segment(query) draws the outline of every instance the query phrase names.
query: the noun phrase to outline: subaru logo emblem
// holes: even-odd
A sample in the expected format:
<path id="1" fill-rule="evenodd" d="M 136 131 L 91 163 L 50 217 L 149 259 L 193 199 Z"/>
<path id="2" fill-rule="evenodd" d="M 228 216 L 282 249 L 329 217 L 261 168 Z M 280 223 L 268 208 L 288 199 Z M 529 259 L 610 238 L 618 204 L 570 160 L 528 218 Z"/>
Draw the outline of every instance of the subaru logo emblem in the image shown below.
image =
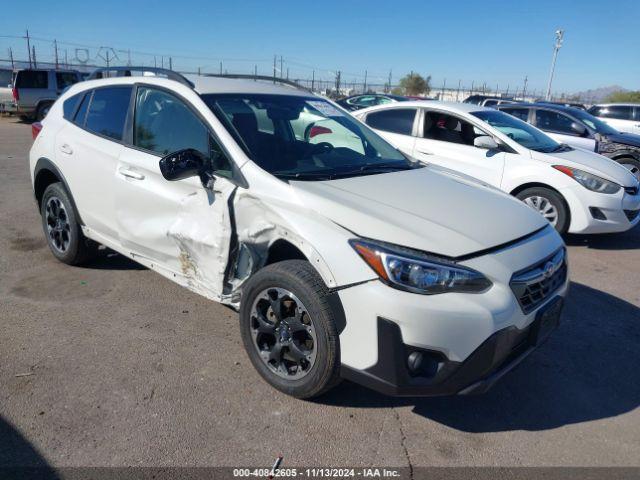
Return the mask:
<path id="1" fill-rule="evenodd" d="M 553 275 L 555 268 L 554 264 L 550 261 L 545 264 L 543 271 L 543 276 L 545 279 L 549 278 Z"/>

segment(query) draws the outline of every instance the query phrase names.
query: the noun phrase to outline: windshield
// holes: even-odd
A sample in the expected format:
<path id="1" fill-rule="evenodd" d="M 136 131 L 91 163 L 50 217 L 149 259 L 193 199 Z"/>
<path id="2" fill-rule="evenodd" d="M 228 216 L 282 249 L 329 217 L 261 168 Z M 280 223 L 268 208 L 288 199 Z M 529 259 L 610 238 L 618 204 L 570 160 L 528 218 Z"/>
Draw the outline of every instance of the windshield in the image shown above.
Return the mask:
<path id="1" fill-rule="evenodd" d="M 313 180 L 323 180 L 417 168 L 422 165 L 410 161 L 398 151 L 370 130 L 325 100 L 315 97 L 260 94 L 202 94 L 203 99 L 247 153 L 261 168 L 282 179 Z"/>
<path id="2" fill-rule="evenodd" d="M 480 111 L 470 113 L 474 116 L 480 119 L 526 148 L 545 153 L 560 151 L 563 147 L 557 142 L 539 130 L 525 122 L 517 118 L 500 111 L 493 110 L 491 111 Z"/>
<path id="3" fill-rule="evenodd" d="M 570 114 L 579 120 L 583 122 L 589 127 L 594 130 L 598 133 L 605 135 L 617 134 L 619 132 L 604 122 L 600 120 L 594 116 L 585 111 L 575 108 L 571 108 Z"/>

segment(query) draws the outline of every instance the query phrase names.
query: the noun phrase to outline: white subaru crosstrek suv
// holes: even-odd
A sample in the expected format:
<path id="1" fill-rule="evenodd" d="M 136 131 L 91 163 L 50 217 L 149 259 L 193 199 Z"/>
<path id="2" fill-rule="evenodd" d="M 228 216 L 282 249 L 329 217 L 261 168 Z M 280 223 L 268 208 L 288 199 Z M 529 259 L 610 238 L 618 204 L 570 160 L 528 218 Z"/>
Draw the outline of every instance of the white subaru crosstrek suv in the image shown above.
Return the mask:
<path id="1" fill-rule="evenodd" d="M 569 280 L 564 241 L 544 219 L 522 203 L 497 190 L 412 161 L 333 103 L 299 88 L 258 80 L 182 76 L 156 69 L 153 77 L 117 68 L 118 77 L 86 81 L 70 88 L 51 108 L 29 154 L 33 185 L 46 239 L 54 256 L 67 264 L 86 262 L 95 254 L 98 243 L 111 248 L 195 292 L 239 310 L 241 336 L 250 360 L 261 376 L 275 388 L 301 399 L 317 396 L 345 377 L 390 394 L 439 395 L 483 392 L 542 342 L 558 323 Z M 320 123 L 314 136 L 300 118 Z"/>
<path id="2" fill-rule="evenodd" d="M 637 179 L 627 168 L 608 158 L 598 154 L 559 143 L 541 131 L 515 117 L 496 110 L 471 104 L 440 102 L 405 102 L 401 104 L 373 107 L 356 112 L 355 116 L 374 129 L 390 142 L 415 159 L 461 172 L 513 195 L 540 213 L 561 233 L 569 232 L 579 234 L 623 232 L 632 228 L 640 222 L 640 197 Z"/>

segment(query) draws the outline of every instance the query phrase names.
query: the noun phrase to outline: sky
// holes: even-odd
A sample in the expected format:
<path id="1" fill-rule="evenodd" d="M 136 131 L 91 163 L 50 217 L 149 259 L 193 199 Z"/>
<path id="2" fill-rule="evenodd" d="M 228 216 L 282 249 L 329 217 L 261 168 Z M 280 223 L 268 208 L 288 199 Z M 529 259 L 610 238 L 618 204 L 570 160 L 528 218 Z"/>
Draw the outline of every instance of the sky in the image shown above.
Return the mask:
<path id="1" fill-rule="evenodd" d="M 367 70 L 368 81 L 384 83 L 391 69 L 394 81 L 410 71 L 432 76 L 433 87 L 457 87 L 459 80 L 465 87 L 486 83 L 491 89 L 521 89 L 524 77 L 528 76 L 528 91 L 546 89 L 553 49 L 555 30 L 565 29 L 564 42 L 558 56 L 553 91 L 570 93 L 614 84 L 633 90 L 640 90 L 640 0 L 546 0 L 400 1 L 324 1 L 184 0 L 137 1 L 133 0 L 83 1 L 60 0 L 56 2 L 31 0 L 11 3 L 11 8 L 3 9 L 3 26 L 0 30 L 0 58 L 6 58 L 10 46 L 15 57 L 26 58 L 26 42 L 20 38 L 28 28 L 40 60 L 53 59 L 53 38 L 59 41 L 60 56 L 65 48 L 70 59 L 76 55 L 76 48 L 89 47 L 90 60 L 102 62 L 97 56 L 99 46 L 114 47 L 119 60 L 126 62 L 130 48 L 133 63 L 153 64 L 171 56 L 173 69 L 218 71 L 220 60 L 228 73 L 251 73 L 256 65 L 258 73 L 272 75 L 274 55 L 282 56 L 291 78 L 310 78 L 314 69 L 316 78 L 331 79 L 339 69 L 345 82 L 362 81 Z"/>

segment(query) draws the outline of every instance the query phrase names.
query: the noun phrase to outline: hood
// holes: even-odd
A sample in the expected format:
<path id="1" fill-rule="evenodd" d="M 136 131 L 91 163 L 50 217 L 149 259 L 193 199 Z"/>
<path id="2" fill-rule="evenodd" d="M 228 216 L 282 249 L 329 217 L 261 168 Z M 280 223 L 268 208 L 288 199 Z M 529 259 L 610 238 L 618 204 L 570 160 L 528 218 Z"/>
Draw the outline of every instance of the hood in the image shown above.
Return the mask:
<path id="1" fill-rule="evenodd" d="M 604 136 L 606 141 L 627 145 L 635 147 L 640 147 L 640 135 L 629 133 L 625 133 L 621 132 L 616 134 L 609 134 Z"/>
<path id="2" fill-rule="evenodd" d="M 527 235 L 547 225 L 542 216 L 509 195 L 464 179 L 425 167 L 421 169 L 319 182 L 292 181 L 291 185 L 306 206 L 360 236 L 408 247 L 448 257 L 458 257 L 501 245 Z"/>
<path id="3" fill-rule="evenodd" d="M 636 185 L 636 180 L 633 174 L 627 169 L 615 161 L 602 155 L 579 148 L 576 148 L 568 151 L 553 153 L 544 153 L 532 151 L 532 158 L 544 161 L 550 164 L 560 164 L 575 168 L 580 169 L 614 182 L 625 187 L 630 187 Z"/>

